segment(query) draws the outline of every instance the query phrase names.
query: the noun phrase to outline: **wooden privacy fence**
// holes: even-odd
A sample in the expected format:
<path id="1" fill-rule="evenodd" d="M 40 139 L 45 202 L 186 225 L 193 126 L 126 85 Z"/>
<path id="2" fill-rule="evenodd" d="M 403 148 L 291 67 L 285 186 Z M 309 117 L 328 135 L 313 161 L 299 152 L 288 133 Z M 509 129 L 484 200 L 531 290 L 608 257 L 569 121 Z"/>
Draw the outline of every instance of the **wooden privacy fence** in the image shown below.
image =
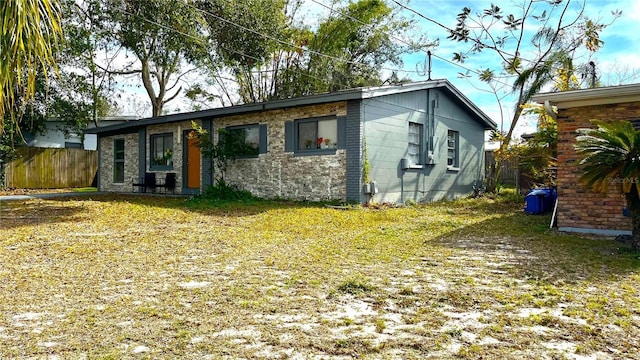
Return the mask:
<path id="1" fill-rule="evenodd" d="M 61 188 L 88 187 L 92 185 L 98 168 L 98 158 L 97 151 L 93 151 L 78 149 L 73 149 L 22 147 L 18 149 L 20 157 L 6 165 L 6 187 L 11 188 Z"/>
<path id="2" fill-rule="evenodd" d="M 515 158 L 507 160 L 503 160 L 502 165 L 502 170 L 500 174 L 499 180 L 498 180 L 500 184 L 507 185 L 517 186 L 518 184 L 519 171 L 518 170 L 518 160 Z M 489 176 L 490 174 L 489 170 L 491 166 L 495 161 L 495 156 L 493 151 L 486 151 L 485 156 L 486 176 Z"/>

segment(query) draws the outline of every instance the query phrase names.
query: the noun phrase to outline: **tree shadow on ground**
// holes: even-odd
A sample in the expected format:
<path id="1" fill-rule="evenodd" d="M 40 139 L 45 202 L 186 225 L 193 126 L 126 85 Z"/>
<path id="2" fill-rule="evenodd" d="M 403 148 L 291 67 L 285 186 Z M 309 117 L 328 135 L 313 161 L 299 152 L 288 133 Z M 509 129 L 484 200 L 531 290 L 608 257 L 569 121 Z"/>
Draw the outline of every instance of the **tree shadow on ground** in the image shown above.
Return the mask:
<path id="1" fill-rule="evenodd" d="M 451 231 L 433 240 L 436 244 L 457 250 L 464 256 L 481 257 L 522 280 L 538 280 L 572 282 L 590 279 L 606 280 L 615 275 L 625 275 L 640 271 L 640 254 L 632 253 L 629 246 L 619 242 L 613 238 L 593 235 L 564 233 L 553 229 L 549 229 L 550 215 L 528 215 L 521 212 L 514 212 Z"/>
<path id="2" fill-rule="evenodd" d="M 324 207 L 325 203 L 303 202 L 280 200 L 212 201 L 186 196 L 169 195 L 102 193 L 85 193 L 64 195 L 60 194 L 54 197 L 25 199 L 0 202 L 0 227 L 4 229 L 48 224 L 68 221 L 76 217 L 81 218 L 86 211 L 86 207 L 91 206 L 91 202 L 112 203 L 125 203 L 154 208 L 173 209 L 198 213 L 203 215 L 233 217 L 253 216 L 269 210 L 278 209 L 314 207 Z"/>
<path id="3" fill-rule="evenodd" d="M 83 210 L 81 206 L 65 206 L 57 201 L 33 199 L 28 200 L 10 201 L 3 201 L 0 205 L 0 229 L 8 229 L 29 226 L 35 226 L 50 223 L 54 223 L 68 221 L 82 214 Z"/>

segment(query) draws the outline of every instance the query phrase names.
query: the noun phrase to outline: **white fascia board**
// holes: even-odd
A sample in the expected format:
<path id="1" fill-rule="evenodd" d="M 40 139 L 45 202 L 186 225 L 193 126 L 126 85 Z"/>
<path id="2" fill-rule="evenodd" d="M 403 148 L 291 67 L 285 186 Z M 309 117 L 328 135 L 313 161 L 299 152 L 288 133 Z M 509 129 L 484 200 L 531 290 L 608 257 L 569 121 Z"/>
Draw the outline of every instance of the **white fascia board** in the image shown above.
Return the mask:
<path id="1" fill-rule="evenodd" d="M 617 86 L 587 89 L 548 93 L 537 94 L 532 97 L 532 101 L 541 104 L 548 102 L 560 109 L 564 109 L 577 107 L 635 102 L 640 101 L 640 84 L 630 84 Z"/>

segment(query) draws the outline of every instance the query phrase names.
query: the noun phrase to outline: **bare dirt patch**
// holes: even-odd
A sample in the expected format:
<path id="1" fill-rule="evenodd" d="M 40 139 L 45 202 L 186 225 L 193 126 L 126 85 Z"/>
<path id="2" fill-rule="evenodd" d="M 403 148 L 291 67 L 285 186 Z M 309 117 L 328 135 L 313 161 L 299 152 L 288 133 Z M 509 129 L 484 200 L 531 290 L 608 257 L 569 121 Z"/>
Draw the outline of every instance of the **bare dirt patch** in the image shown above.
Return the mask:
<path id="1" fill-rule="evenodd" d="M 635 359 L 640 350 L 640 260 L 621 250 L 615 241 L 586 239 L 546 231 L 547 218 L 522 215 L 518 204 L 489 199 L 466 200 L 405 208 L 339 210 L 305 204 L 264 203 L 229 205 L 220 208 L 192 207 L 186 200 L 116 196 L 92 196 L 91 200 L 32 200 L 0 203 L 0 329 L 0 358 L 138 358 L 391 359 L 504 358 Z"/>

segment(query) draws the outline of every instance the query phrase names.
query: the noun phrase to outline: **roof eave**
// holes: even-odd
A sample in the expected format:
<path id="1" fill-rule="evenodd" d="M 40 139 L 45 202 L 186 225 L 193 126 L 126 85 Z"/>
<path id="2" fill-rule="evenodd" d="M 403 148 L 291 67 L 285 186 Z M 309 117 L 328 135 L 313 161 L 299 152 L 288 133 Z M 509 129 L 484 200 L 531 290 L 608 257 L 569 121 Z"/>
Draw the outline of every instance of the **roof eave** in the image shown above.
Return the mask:
<path id="1" fill-rule="evenodd" d="M 542 104 L 548 102 L 556 106 L 561 109 L 589 106 L 605 105 L 640 101 L 640 84 L 631 84 L 629 85 L 623 85 L 607 87 L 567 91 L 561 92 L 543 93 L 537 94 L 532 97 L 532 101 Z"/>
<path id="2" fill-rule="evenodd" d="M 102 127 L 88 129 L 85 133 L 90 134 L 109 133 L 126 129 L 130 131 L 150 125 L 191 120 L 212 118 L 267 110 L 280 109 L 291 107 L 344 101 L 357 100 L 395 94 L 434 88 L 445 88 L 462 102 L 479 120 L 487 130 L 495 130 L 498 125 L 494 122 L 462 93 L 445 79 L 403 84 L 391 87 L 386 86 L 352 89 L 288 99 L 276 100 L 266 102 L 225 107 L 186 113 L 179 113 Z"/>
<path id="3" fill-rule="evenodd" d="M 458 97 L 474 114 L 476 116 L 480 119 L 484 126 L 485 130 L 497 130 L 497 123 L 495 122 L 487 115 L 474 103 L 469 99 L 449 82 L 445 80 L 446 84 L 446 88 Z"/>

